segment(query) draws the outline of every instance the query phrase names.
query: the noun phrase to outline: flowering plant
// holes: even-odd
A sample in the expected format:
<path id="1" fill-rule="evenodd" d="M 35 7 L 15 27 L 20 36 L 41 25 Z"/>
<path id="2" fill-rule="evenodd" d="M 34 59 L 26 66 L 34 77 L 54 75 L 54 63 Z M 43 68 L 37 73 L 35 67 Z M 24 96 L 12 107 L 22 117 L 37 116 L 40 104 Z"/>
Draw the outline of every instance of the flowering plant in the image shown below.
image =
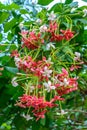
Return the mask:
<path id="1" fill-rule="evenodd" d="M 85 2 L 84 6 L 80 7 L 80 2 L 73 2 L 73 0 L 65 0 L 65 2 L 58 2 L 50 0 L 28 0 L 22 1 L 15 0 L 14 2 L 5 5 L 0 2 L 0 15 L 1 13 L 0 27 L 0 84 L 0 129 L 13 130 L 13 129 L 18 130 L 60 130 L 64 129 L 66 130 L 83 129 L 87 129 L 87 72 L 87 16 L 87 7 Z"/>
<path id="2" fill-rule="evenodd" d="M 53 12 L 47 14 L 44 22 L 43 19 L 39 19 L 36 21 L 34 21 L 34 24 L 29 26 L 28 29 L 22 29 L 20 34 L 21 36 L 22 45 L 20 49 L 12 51 L 11 56 L 12 57 L 14 57 L 15 64 L 18 69 L 19 69 L 19 73 L 12 79 L 12 85 L 15 87 L 19 85 L 24 89 L 24 94 L 20 97 L 19 98 L 15 105 L 27 110 L 27 114 L 23 115 L 24 118 L 25 116 L 27 120 L 32 119 L 35 117 L 37 122 L 40 118 L 44 118 L 46 113 L 51 109 L 56 107 L 60 107 L 57 105 L 65 100 L 65 95 L 69 93 L 78 89 L 78 77 L 76 77 L 76 74 L 73 75 L 72 71 L 77 70 L 75 69 L 81 68 L 81 64 L 83 64 L 82 60 L 80 58 L 80 53 L 78 52 L 74 52 L 73 49 L 73 40 L 78 34 L 78 33 L 73 27 L 72 29 L 72 24 L 68 22 L 68 17 L 65 19 L 67 19 L 67 23 L 66 23 L 68 26 L 63 25 L 63 23 L 59 17 L 58 16 L 58 15 Z"/>

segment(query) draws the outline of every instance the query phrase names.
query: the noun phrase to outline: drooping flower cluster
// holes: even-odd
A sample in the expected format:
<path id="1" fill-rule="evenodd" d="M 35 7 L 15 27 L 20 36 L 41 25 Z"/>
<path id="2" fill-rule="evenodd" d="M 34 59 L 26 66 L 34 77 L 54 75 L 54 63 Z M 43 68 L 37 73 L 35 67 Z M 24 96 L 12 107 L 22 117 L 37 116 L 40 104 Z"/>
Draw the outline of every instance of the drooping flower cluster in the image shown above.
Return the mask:
<path id="1" fill-rule="evenodd" d="M 23 115 L 27 120 L 30 119 L 30 114 L 34 114 L 32 115 L 36 117 L 36 120 L 38 120 L 45 117 L 45 113 L 48 112 L 49 108 L 52 108 L 57 106 L 58 105 L 58 101 L 64 101 L 64 95 L 69 93 L 78 89 L 77 77 L 71 77 L 71 76 L 67 70 L 67 65 L 65 69 L 64 67 L 65 66 L 61 64 L 60 63 L 61 67 L 60 71 L 57 70 L 58 66 L 61 61 L 56 62 L 57 57 L 60 56 L 55 53 L 59 51 L 55 48 L 60 42 L 62 46 L 62 44 L 68 41 L 69 42 L 74 36 L 75 32 L 70 29 L 60 29 L 58 22 L 56 19 L 56 14 L 55 16 L 52 12 L 52 20 L 50 16 L 48 18 L 48 25 L 47 23 L 40 26 L 34 28 L 34 27 L 29 31 L 22 30 L 20 34 L 22 37 L 22 51 L 18 52 L 19 51 L 14 51 L 11 53 L 11 57 L 14 57 L 15 64 L 16 66 L 19 70 L 21 75 L 13 78 L 12 83 L 15 87 L 19 84 L 20 86 L 20 82 L 23 87 L 25 92 L 19 99 L 16 104 L 16 106 L 18 106 L 22 108 L 29 109 L 29 115 Z M 75 62 L 79 61 L 80 63 L 80 54 L 76 52 L 75 55 L 74 60 Z M 71 72 L 72 70 L 72 65 L 71 68 Z"/>
<path id="2" fill-rule="evenodd" d="M 22 31 L 21 33 L 23 45 L 22 47 L 27 47 L 29 49 L 36 49 L 43 45 L 43 43 L 44 45 L 46 41 L 48 43 L 51 42 L 59 42 L 63 40 L 67 40 L 67 41 L 71 39 L 72 37 L 73 39 L 74 33 L 74 32 L 69 29 L 65 30 L 60 29 L 59 34 L 58 31 L 59 30 L 58 23 L 55 21 L 56 22 L 52 21 L 48 24 L 48 27 L 47 25 L 43 25 L 40 27 L 41 28 L 37 30 L 40 32 L 38 32 L 35 30 L 29 32 L 27 31 Z M 44 32 L 44 36 L 43 34 Z"/>
<path id="3" fill-rule="evenodd" d="M 47 112 L 47 108 L 51 108 L 57 106 L 57 104 L 52 103 L 57 100 L 65 100 L 62 98 L 59 97 L 61 96 L 57 96 L 56 98 L 56 96 L 50 101 L 45 101 L 43 97 L 40 97 L 32 96 L 24 94 L 22 97 L 20 97 L 19 103 L 18 101 L 16 105 L 21 107 L 24 108 L 29 108 L 29 107 L 34 109 L 32 111 L 34 115 L 37 119 L 38 121 L 40 118 L 44 118 L 44 114 Z"/>
<path id="4" fill-rule="evenodd" d="M 44 114 L 46 113 L 48 108 L 56 107 L 57 106 L 56 101 L 62 101 L 65 99 L 60 96 L 62 96 L 78 89 L 78 87 L 77 78 L 70 78 L 68 73 L 66 69 L 63 68 L 61 73 L 58 74 L 55 70 L 55 73 L 53 67 L 52 69 L 53 61 L 52 63 L 50 59 L 47 60 L 46 57 L 43 57 L 42 60 L 36 61 L 34 61 L 32 57 L 28 56 L 29 57 L 23 57 L 24 59 L 17 57 L 15 57 L 15 61 L 16 65 L 19 69 L 19 70 L 23 70 L 26 74 L 32 73 L 30 74 L 38 78 L 38 83 L 37 85 L 33 82 L 29 84 L 27 92 L 29 93 L 23 95 L 23 96 L 19 98 L 19 100 L 16 105 L 23 108 L 31 108 L 32 110 L 33 115 L 38 119 L 35 120 L 39 120 L 40 118 L 44 118 Z M 46 102 L 47 95 L 46 97 L 47 93 L 50 94 L 50 93 L 52 94 L 51 98 L 47 101 Z M 13 80 L 11 81 L 14 81 L 14 77 Z M 17 84 L 16 82 L 13 83 Z"/>

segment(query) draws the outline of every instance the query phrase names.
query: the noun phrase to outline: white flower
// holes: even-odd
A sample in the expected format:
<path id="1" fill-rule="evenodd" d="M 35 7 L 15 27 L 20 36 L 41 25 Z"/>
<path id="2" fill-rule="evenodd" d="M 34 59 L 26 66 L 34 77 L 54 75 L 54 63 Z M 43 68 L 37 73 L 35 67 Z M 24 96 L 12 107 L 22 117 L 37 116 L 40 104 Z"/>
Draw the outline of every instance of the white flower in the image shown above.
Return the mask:
<path id="1" fill-rule="evenodd" d="M 53 77 L 52 76 L 52 80 L 55 84 L 59 82 L 57 81 L 59 81 L 57 76 Z"/>
<path id="2" fill-rule="evenodd" d="M 61 110 L 61 114 L 63 115 L 69 113 L 64 111 L 64 110 Z"/>
<path id="3" fill-rule="evenodd" d="M 43 84 L 45 87 L 48 93 L 49 92 L 51 91 L 49 90 L 55 90 L 56 87 L 52 85 L 51 81 L 49 80 L 48 82 L 44 82 Z"/>
<path id="4" fill-rule="evenodd" d="M 65 78 L 63 80 L 63 82 L 62 82 L 58 80 L 58 81 L 60 85 L 61 86 L 65 86 L 65 87 L 69 85 L 69 81 Z"/>
<path id="5" fill-rule="evenodd" d="M 63 81 L 64 85 L 64 86 L 68 86 L 69 84 L 69 82 L 65 77 Z"/>
<path id="6" fill-rule="evenodd" d="M 53 61 L 52 63 L 50 56 L 47 61 L 46 59 L 46 63 L 53 64 Z"/>
<path id="7" fill-rule="evenodd" d="M 35 88 L 34 86 L 31 86 L 29 90 L 30 90 L 31 94 Z"/>
<path id="8" fill-rule="evenodd" d="M 20 58 L 16 57 L 14 58 L 15 64 L 18 68 L 20 67 L 19 62 L 21 61 Z"/>
<path id="9" fill-rule="evenodd" d="M 66 112 L 63 110 L 62 109 L 60 113 L 57 112 L 57 115 L 63 115 L 69 113 L 67 112 Z"/>
<path id="10" fill-rule="evenodd" d="M 84 9 L 83 12 L 84 13 L 83 17 L 87 16 L 87 9 Z"/>
<path id="11" fill-rule="evenodd" d="M 40 32 L 46 32 L 47 30 L 47 26 L 46 25 L 42 25 L 40 28 Z"/>
<path id="12" fill-rule="evenodd" d="M 22 116 L 28 121 L 33 119 L 33 116 L 32 118 L 29 114 L 25 115 L 23 112 Z"/>
<path id="13" fill-rule="evenodd" d="M 80 60 L 80 58 L 81 54 L 79 52 L 75 52 L 75 56 L 74 59 L 75 61 Z"/>
<path id="14" fill-rule="evenodd" d="M 60 81 L 59 82 L 60 86 L 64 86 L 64 83 Z"/>
<path id="15" fill-rule="evenodd" d="M 49 70 L 47 66 L 44 67 L 43 76 L 51 77 L 52 70 Z"/>
<path id="16" fill-rule="evenodd" d="M 54 11 L 53 11 L 49 14 L 48 15 L 48 20 L 53 20 L 51 21 L 55 20 L 56 16 L 54 13 Z"/>
<path id="17" fill-rule="evenodd" d="M 55 48 L 54 44 L 56 44 L 51 42 L 46 45 L 46 50 L 50 50 L 51 48 L 55 49 Z"/>
<path id="18" fill-rule="evenodd" d="M 75 57 L 76 55 L 79 59 L 81 55 L 79 52 L 75 52 Z"/>
<path id="19" fill-rule="evenodd" d="M 11 82 L 14 87 L 18 86 L 18 83 L 16 81 L 17 77 L 14 77 Z"/>

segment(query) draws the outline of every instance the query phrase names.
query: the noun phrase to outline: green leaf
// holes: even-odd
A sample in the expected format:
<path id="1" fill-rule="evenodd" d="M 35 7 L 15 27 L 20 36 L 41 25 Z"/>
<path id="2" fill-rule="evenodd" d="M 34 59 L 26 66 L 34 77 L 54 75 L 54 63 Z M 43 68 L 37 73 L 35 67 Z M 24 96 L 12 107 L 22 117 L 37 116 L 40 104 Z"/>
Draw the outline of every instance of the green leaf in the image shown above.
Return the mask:
<path id="1" fill-rule="evenodd" d="M 69 4 L 73 2 L 73 0 L 66 0 L 65 3 L 65 4 Z"/>
<path id="2" fill-rule="evenodd" d="M 61 3 L 57 3 L 59 4 L 56 4 L 52 7 L 50 11 L 59 12 L 61 12 L 62 14 L 63 10 L 63 4 Z"/>
<path id="3" fill-rule="evenodd" d="M 14 73 L 14 74 L 18 72 L 18 69 L 17 68 L 5 66 L 5 69 L 12 73 Z"/>
<path id="4" fill-rule="evenodd" d="M 2 33 L 1 35 L 0 33 L 0 43 L 2 41 L 3 37 Z"/>
<path id="5" fill-rule="evenodd" d="M 23 118 L 19 115 L 17 115 L 14 119 L 13 121 L 15 125 L 17 130 L 26 130 L 26 124 L 24 118 Z"/>
<path id="6" fill-rule="evenodd" d="M 5 6 L 5 5 L 0 2 L 0 10 L 2 10 Z"/>
<path id="7" fill-rule="evenodd" d="M 27 10 L 23 9 L 21 9 L 20 12 L 22 14 L 29 14 L 29 12 Z"/>
<path id="8" fill-rule="evenodd" d="M 0 12 L 0 24 L 4 22 L 9 16 L 9 13 L 5 12 Z"/>
<path id="9" fill-rule="evenodd" d="M 53 0 L 38 0 L 38 4 L 42 5 L 46 5 L 50 4 Z"/>
<path id="10" fill-rule="evenodd" d="M 68 5 L 72 8 L 78 7 L 78 2 L 72 2 L 72 3 Z"/>
<path id="11" fill-rule="evenodd" d="M 0 57 L 4 57 L 6 54 L 7 53 L 0 53 Z"/>
<path id="12" fill-rule="evenodd" d="M 9 32 L 7 38 L 10 42 L 11 41 L 13 37 L 12 33 Z"/>
<path id="13" fill-rule="evenodd" d="M 12 5 L 6 5 L 5 8 L 7 10 L 13 10 L 16 9 L 14 10 L 20 9 L 20 6 L 14 3 L 10 4 Z"/>
<path id="14" fill-rule="evenodd" d="M 4 32 L 6 33 L 7 32 L 15 26 L 17 21 L 14 17 L 13 19 L 6 23 L 4 27 Z"/>
<path id="15" fill-rule="evenodd" d="M 40 120 L 40 124 L 44 126 L 45 126 L 46 120 L 46 118 L 44 118 Z"/>

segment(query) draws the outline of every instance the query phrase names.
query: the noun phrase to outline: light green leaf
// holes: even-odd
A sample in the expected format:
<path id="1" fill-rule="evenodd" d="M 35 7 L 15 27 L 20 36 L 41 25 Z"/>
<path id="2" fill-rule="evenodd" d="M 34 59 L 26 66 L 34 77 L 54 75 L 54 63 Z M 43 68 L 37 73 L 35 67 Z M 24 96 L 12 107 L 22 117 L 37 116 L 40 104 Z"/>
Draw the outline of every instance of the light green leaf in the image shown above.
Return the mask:
<path id="1" fill-rule="evenodd" d="M 5 66 L 5 69 L 12 73 L 14 73 L 14 74 L 18 72 L 18 69 L 17 68 Z"/>
<path id="2" fill-rule="evenodd" d="M 4 31 L 5 33 L 11 29 L 12 29 L 12 26 L 13 28 L 16 24 L 16 20 L 17 21 L 14 17 L 12 20 L 6 23 L 4 27 Z"/>
<path id="3" fill-rule="evenodd" d="M 0 24 L 4 22 L 9 16 L 9 13 L 5 12 L 0 12 Z"/>

